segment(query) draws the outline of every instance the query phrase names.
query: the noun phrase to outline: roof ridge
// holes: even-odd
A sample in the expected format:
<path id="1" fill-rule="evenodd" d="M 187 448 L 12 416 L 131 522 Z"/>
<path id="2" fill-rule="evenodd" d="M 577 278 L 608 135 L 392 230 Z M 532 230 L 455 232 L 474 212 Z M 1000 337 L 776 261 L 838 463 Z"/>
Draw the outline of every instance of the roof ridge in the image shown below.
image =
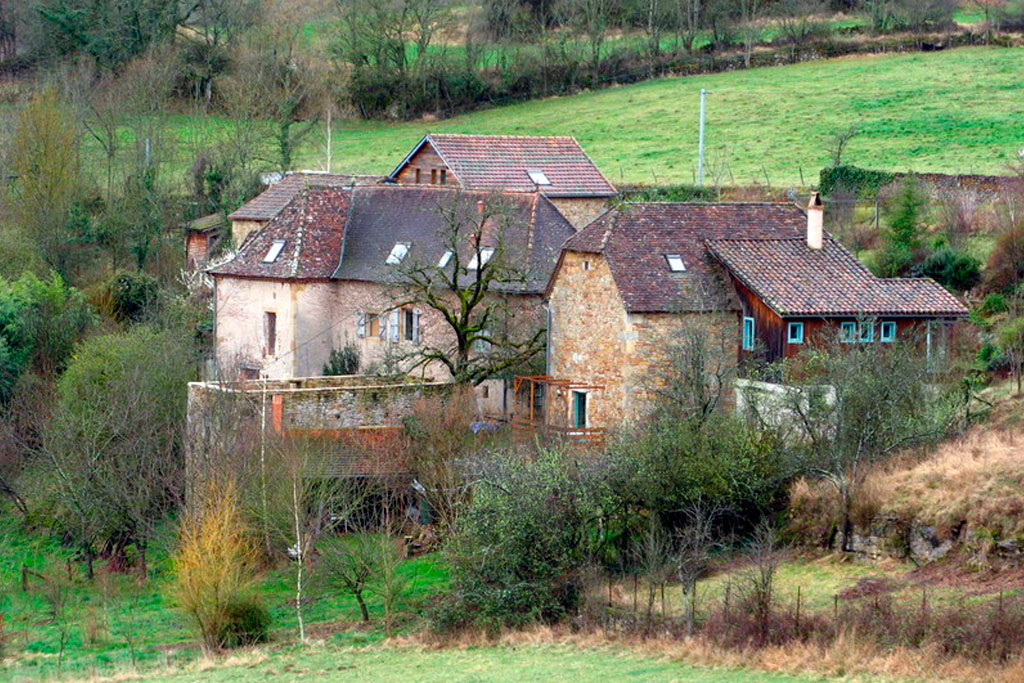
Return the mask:
<path id="1" fill-rule="evenodd" d="M 694 205 L 703 206 L 763 205 L 768 206 L 791 206 L 799 211 L 799 207 L 791 204 L 791 202 L 783 200 L 771 201 L 719 201 L 715 202 L 707 201 L 682 201 L 660 200 L 652 200 L 650 201 L 627 201 L 623 202 L 623 206 L 662 205 L 677 205 L 690 206 Z"/>
<path id="2" fill-rule="evenodd" d="M 435 137 L 451 137 L 474 138 L 501 139 L 513 139 L 517 140 L 528 139 L 559 139 L 576 141 L 575 137 L 570 135 L 518 135 L 496 134 L 452 133 L 427 133 L 426 137 L 430 138 Z"/>

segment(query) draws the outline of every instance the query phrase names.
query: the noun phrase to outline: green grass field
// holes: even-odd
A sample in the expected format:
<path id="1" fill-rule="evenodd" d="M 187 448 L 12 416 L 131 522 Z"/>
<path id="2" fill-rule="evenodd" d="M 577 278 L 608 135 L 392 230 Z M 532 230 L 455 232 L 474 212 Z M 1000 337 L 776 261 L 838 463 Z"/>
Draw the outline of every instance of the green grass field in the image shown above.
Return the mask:
<path id="1" fill-rule="evenodd" d="M 775 188 L 816 183 L 819 169 L 829 162 L 827 148 L 832 132 L 857 124 L 864 132 L 850 143 L 844 162 L 873 168 L 956 173 L 1002 173 L 1024 143 L 1021 125 L 1024 116 L 1024 49 L 975 47 L 941 52 L 855 57 L 694 77 L 665 79 L 480 111 L 437 122 L 345 122 L 334 126 L 332 170 L 386 174 L 426 132 L 501 134 L 563 134 L 576 136 L 612 182 L 651 183 L 692 183 L 696 169 L 699 90 L 709 88 L 706 183 L 718 175 L 724 184 L 770 183 Z M 174 116 L 168 121 L 179 147 L 170 171 L 180 174 L 187 165 L 189 152 L 213 142 L 229 121 L 211 117 Z M 298 168 L 323 168 L 326 136 L 321 132 L 310 138 L 298 158 Z"/>

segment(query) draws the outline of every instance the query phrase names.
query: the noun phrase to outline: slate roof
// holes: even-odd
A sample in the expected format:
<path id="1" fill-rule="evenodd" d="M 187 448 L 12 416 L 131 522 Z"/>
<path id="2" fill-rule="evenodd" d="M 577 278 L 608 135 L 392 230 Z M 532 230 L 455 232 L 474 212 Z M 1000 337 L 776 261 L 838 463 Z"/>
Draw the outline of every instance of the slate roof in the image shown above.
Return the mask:
<path id="1" fill-rule="evenodd" d="M 520 264 L 527 278 L 517 291 L 535 293 L 542 292 L 555 265 L 563 243 L 574 233 L 573 227 L 546 198 L 535 193 L 507 193 L 469 192 L 419 185 L 392 185 L 355 188 L 342 259 L 333 278 L 383 282 L 393 281 L 393 275 L 384 262 L 396 242 L 411 245 L 406 259 L 436 265 L 447 250 L 440 236 L 448 228 L 438 211 L 458 201 L 462 210 L 476 210 L 477 202 L 508 202 L 510 215 L 504 222 L 505 261 Z M 472 250 L 467 243 L 466 251 L 460 254 L 463 265 L 469 262 Z M 484 235 L 483 245 L 494 244 L 497 237 Z M 494 232 L 499 227 L 496 220 L 484 227 Z"/>
<path id="2" fill-rule="evenodd" d="M 347 187 L 355 185 L 374 184 L 382 180 L 381 176 L 370 176 L 308 172 L 294 172 L 287 175 L 279 181 L 270 185 L 260 194 L 229 215 L 230 220 L 245 220 L 266 221 L 276 217 L 301 190 L 311 186 L 328 187 Z"/>
<path id="3" fill-rule="evenodd" d="M 410 244 L 407 258 L 437 265 L 446 249 L 440 235 L 446 225 L 438 210 L 456 200 L 464 210 L 476 210 L 478 201 L 507 201 L 511 213 L 503 231 L 507 261 L 522 265 L 526 281 L 513 287 L 519 293 L 541 293 L 555 265 L 563 243 L 575 230 L 548 199 L 535 193 L 511 193 L 461 192 L 454 188 L 400 185 L 370 185 L 352 187 L 310 187 L 293 197 L 279 215 L 247 238 L 232 261 L 210 270 L 212 274 L 275 279 L 340 279 L 387 283 L 394 282 L 394 271 L 384 262 L 396 243 Z M 277 239 L 286 242 L 274 264 L 261 262 Z M 466 264 L 472 256 L 467 237 L 467 248 L 460 256 Z M 485 225 L 485 231 L 497 231 L 497 223 Z M 497 239 L 485 234 L 485 246 Z"/>
<path id="4" fill-rule="evenodd" d="M 938 317 L 966 315 L 968 311 L 954 296 L 930 278 L 878 278 L 833 237 L 826 237 L 821 250 L 810 249 L 803 238 L 766 240 L 746 239 L 718 239 L 708 241 L 708 249 L 739 280 L 780 316 L 893 316 Z"/>
<path id="5" fill-rule="evenodd" d="M 429 143 L 444 161 L 464 189 L 473 190 L 520 192 L 532 192 L 538 189 L 548 197 L 609 197 L 617 194 L 615 187 L 607 180 L 575 139 L 567 136 L 501 136 L 438 134 L 430 134 L 423 138 L 406 158 L 389 175 L 393 179 L 423 145 Z M 529 170 L 541 170 L 551 184 L 537 187 L 528 175 Z"/>
<path id="6" fill-rule="evenodd" d="M 329 279 L 337 266 L 343 242 L 349 206 L 353 189 L 349 187 L 310 187 L 294 195 L 277 215 L 261 228 L 250 233 L 232 260 L 209 271 L 214 274 L 277 279 Z M 272 264 L 262 262 L 275 242 L 284 240 L 284 246 Z"/>
<path id="7" fill-rule="evenodd" d="M 604 254 L 628 312 L 667 312 L 718 309 L 739 310 L 727 273 L 707 254 L 706 240 L 736 237 L 779 238 L 803 238 L 806 230 L 806 215 L 790 203 L 665 203 L 628 204 L 605 213 L 565 243 L 566 250 Z M 669 254 L 682 256 L 686 272 L 671 272 L 665 258 Z"/>

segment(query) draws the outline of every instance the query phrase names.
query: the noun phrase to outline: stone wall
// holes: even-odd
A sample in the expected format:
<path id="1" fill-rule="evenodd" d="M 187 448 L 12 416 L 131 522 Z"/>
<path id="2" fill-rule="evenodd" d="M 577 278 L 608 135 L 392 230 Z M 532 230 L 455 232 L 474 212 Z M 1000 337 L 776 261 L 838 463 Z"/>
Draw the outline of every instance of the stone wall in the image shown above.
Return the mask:
<path id="1" fill-rule="evenodd" d="M 658 384 L 658 368 L 663 367 L 668 356 L 666 352 L 683 329 L 694 326 L 711 339 L 720 340 L 718 359 L 727 367 L 736 361 L 737 318 L 735 312 L 628 314 L 622 302 L 610 268 L 602 255 L 576 252 L 565 252 L 553 283 L 549 300 L 550 313 L 548 374 L 556 378 L 602 387 L 592 390 L 588 400 L 589 426 L 609 428 L 640 418 L 650 410 L 654 397 L 651 390 Z"/>
<path id="2" fill-rule="evenodd" d="M 235 248 L 239 247 L 249 234 L 263 226 L 268 221 L 244 220 L 232 220 L 231 227 L 231 231 L 232 243 Z"/>
<path id="3" fill-rule="evenodd" d="M 549 199 L 562 215 L 578 230 L 587 225 L 607 210 L 607 199 L 590 197 L 556 197 Z"/>

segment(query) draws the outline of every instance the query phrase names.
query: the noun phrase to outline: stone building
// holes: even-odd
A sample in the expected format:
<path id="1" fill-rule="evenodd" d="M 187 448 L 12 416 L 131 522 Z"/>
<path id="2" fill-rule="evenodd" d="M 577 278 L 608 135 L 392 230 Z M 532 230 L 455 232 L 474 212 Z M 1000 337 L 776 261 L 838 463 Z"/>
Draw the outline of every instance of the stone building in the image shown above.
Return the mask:
<path id="1" fill-rule="evenodd" d="M 617 194 L 615 187 L 608 181 L 574 138 L 561 136 L 501 136 L 433 134 L 424 137 L 389 175 L 388 179 L 399 184 L 416 184 L 449 185 L 469 190 L 511 192 L 537 192 L 545 196 L 578 230 L 605 211 L 608 200 Z"/>
<path id="2" fill-rule="evenodd" d="M 822 232 L 822 206 L 815 195 L 806 211 L 788 203 L 636 203 L 607 212 L 567 241 L 547 290 L 548 316 L 547 403 L 540 412 L 546 425 L 581 430 L 613 426 L 640 417 L 650 409 L 669 347 L 688 329 L 712 338 L 722 364 L 736 364 L 755 357 L 763 364 L 788 356 L 831 333 L 848 335 L 849 343 L 885 343 L 915 324 L 949 323 L 967 314 L 963 305 L 931 279 L 878 279 L 838 242 Z"/>
<path id="3" fill-rule="evenodd" d="M 210 270 L 215 282 L 215 355 L 223 377 L 240 367 L 244 376 L 280 379 L 321 375 L 332 351 L 347 346 L 357 348 L 364 371 L 412 354 L 422 344 L 443 345 L 450 330 L 434 309 L 413 304 L 395 307 L 403 292 L 397 291 L 396 270 L 401 263 L 437 264 L 437 268 L 453 268 L 456 260 L 472 269 L 472 254 L 462 253 L 454 260 L 441 237 L 447 226 L 440 210 L 456 201 L 477 212 L 486 203 L 505 203 L 509 220 L 500 226 L 484 224 L 484 245 L 500 238 L 507 260 L 516 263 L 522 280 L 501 294 L 509 300 L 508 317 L 538 330 L 544 326 L 539 301 L 562 244 L 576 231 L 542 194 L 467 192 L 456 188 L 390 185 L 321 186 L 310 184 L 295 194 L 275 217 L 248 235 L 232 260 Z M 503 415 L 507 404 L 501 381 L 480 387 L 481 406 L 484 413 Z M 421 368 L 418 374 L 443 380 L 447 376 L 435 365 Z"/>

